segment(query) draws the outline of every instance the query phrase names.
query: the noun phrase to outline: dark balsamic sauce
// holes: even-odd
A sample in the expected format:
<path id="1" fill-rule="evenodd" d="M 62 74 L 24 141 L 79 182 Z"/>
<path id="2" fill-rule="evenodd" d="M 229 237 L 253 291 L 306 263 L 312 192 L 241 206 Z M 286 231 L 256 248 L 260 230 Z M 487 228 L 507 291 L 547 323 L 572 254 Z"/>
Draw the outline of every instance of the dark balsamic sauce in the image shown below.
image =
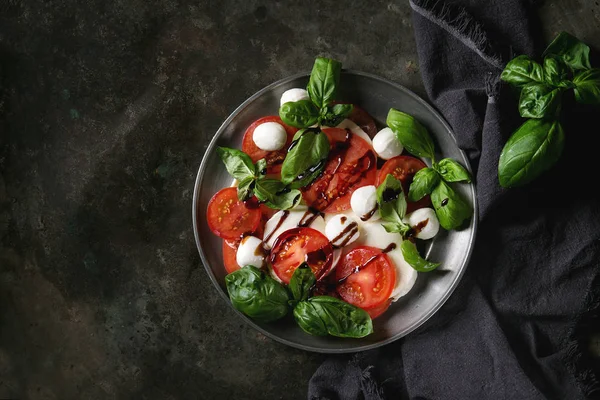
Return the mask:
<path id="1" fill-rule="evenodd" d="M 334 238 L 330 241 L 335 249 L 342 248 L 347 244 L 358 231 L 358 224 L 354 221 L 349 224 Z M 335 243 L 341 240 L 341 243 L 337 244 Z M 346 217 L 341 217 L 344 218 Z"/>
<path id="2" fill-rule="evenodd" d="M 441 205 L 442 206 L 444 206 L 448 204 L 449 199 L 447 198 L 446 198 L 442 200 Z"/>
<path id="3" fill-rule="evenodd" d="M 363 221 L 366 221 L 371 218 L 378 209 L 378 205 L 376 203 L 375 205 L 369 212 L 359 218 Z"/>
<path id="4" fill-rule="evenodd" d="M 298 227 L 306 227 L 310 226 L 315 219 L 319 216 L 323 217 L 325 215 L 317 209 L 312 207 L 309 207 L 298 223 Z"/>
<path id="5" fill-rule="evenodd" d="M 283 210 L 282 213 L 281 217 L 273 229 L 266 235 L 265 236 L 263 242 L 268 242 L 272 236 L 281 226 L 289 214 L 289 210 Z"/>

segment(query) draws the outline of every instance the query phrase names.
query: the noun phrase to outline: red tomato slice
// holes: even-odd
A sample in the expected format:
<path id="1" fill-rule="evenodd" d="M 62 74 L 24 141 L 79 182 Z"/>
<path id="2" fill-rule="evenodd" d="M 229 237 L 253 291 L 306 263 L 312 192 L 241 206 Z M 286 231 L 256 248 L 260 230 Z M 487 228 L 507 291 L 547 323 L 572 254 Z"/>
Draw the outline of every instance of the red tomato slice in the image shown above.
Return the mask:
<path id="1" fill-rule="evenodd" d="M 223 262 L 225 269 L 227 273 L 231 273 L 241 268 L 237 263 L 236 258 L 237 253 L 237 249 L 239 245 L 239 241 L 235 241 L 223 240 L 222 248 L 223 256 Z"/>
<path id="2" fill-rule="evenodd" d="M 271 251 L 270 262 L 276 275 L 285 283 L 288 284 L 296 268 L 306 261 L 318 280 L 321 278 L 324 272 L 329 270 L 333 258 L 332 254 L 333 250 L 332 246 L 328 239 L 320 232 L 311 228 L 293 228 L 282 233 L 276 240 Z"/>
<path id="3" fill-rule="evenodd" d="M 249 155 L 255 164 L 258 160 L 265 158 L 267 162 L 267 173 L 269 174 L 278 175 L 281 170 L 281 165 L 287 153 L 287 149 L 291 143 L 294 135 L 297 131 L 296 128 L 286 125 L 279 116 L 268 116 L 257 119 L 247 129 L 244 135 L 242 145 L 242 151 Z M 252 138 L 255 128 L 264 122 L 275 122 L 281 124 L 285 129 L 288 136 L 286 144 L 283 149 L 276 151 L 265 151 L 257 147 Z"/>
<path id="4" fill-rule="evenodd" d="M 331 148 L 327 163 L 322 174 L 310 185 L 303 189 L 303 197 L 306 203 L 319 210 L 328 213 L 336 213 L 344 211 L 350 208 L 350 199 L 352 194 L 357 188 L 374 184 L 376 177 L 376 157 L 371 147 L 365 140 L 345 129 L 327 128 L 322 131 L 327 135 L 331 145 Z"/>
<path id="5" fill-rule="evenodd" d="M 369 113 L 355 104 L 351 103 L 353 104 L 353 109 L 351 113 L 348 118 L 361 128 L 370 138 L 374 137 L 378 131 L 376 124 L 374 120 Z M 352 104 L 346 102 L 334 101 L 333 104 Z"/>
<path id="6" fill-rule="evenodd" d="M 364 310 L 370 315 L 371 319 L 374 319 L 384 313 L 388 309 L 391 304 L 391 299 L 384 302 L 377 306 L 370 308 Z"/>
<path id="7" fill-rule="evenodd" d="M 262 215 L 259 208 L 247 208 L 244 203 L 238 200 L 236 187 L 228 187 L 221 190 L 214 195 L 208 203 L 207 212 L 207 222 L 212 232 L 216 235 L 224 239 L 234 240 L 239 238 L 245 233 L 252 232 L 256 230 L 260 223 Z"/>
<path id="8" fill-rule="evenodd" d="M 358 307 L 365 309 L 377 307 L 388 300 L 393 290 L 396 279 L 395 269 L 393 263 L 389 260 L 388 256 L 379 249 L 367 246 L 360 246 L 350 251 L 336 270 L 336 278 L 339 282 L 337 290 L 343 300 Z"/>
<path id="9" fill-rule="evenodd" d="M 427 165 L 421 160 L 413 156 L 401 155 L 387 160 L 379 171 L 376 185 L 379 186 L 385 179 L 388 174 L 392 174 L 396 178 L 401 181 L 404 193 L 406 197 L 415 174 L 419 170 L 427 167 Z M 428 195 L 416 202 L 407 201 L 407 214 L 417 209 L 431 206 L 430 196 Z"/>

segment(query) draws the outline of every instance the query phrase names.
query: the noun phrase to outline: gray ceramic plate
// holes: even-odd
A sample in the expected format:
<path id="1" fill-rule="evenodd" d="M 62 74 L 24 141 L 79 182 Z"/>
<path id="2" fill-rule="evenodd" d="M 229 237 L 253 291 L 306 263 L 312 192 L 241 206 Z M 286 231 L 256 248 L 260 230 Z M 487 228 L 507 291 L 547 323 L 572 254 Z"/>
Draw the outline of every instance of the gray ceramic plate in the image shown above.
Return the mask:
<path id="1" fill-rule="evenodd" d="M 425 250 L 429 259 L 443 263 L 438 270 L 428 273 L 419 273 L 415 286 L 408 294 L 397 301 L 382 315 L 374 320 L 374 333 L 362 339 L 345 339 L 333 337 L 317 337 L 306 334 L 296 325 L 291 314 L 282 320 L 266 324 L 256 323 L 234 309 L 242 319 L 267 336 L 282 343 L 305 350 L 327 353 L 337 353 L 361 351 L 381 346 L 401 338 L 421 325 L 441 307 L 455 289 L 468 264 L 476 232 L 476 218 L 472 218 L 469 225 L 459 231 L 446 232 L 442 229 Z M 192 209 L 195 238 L 204 267 L 219 293 L 230 304 L 224 282 L 226 272 L 222 264 L 221 239 L 212 234 L 206 222 L 205 213 L 208 202 L 214 193 L 231 183 L 231 179 L 215 151 L 216 146 L 241 148 L 242 137 L 247 126 L 259 117 L 277 114 L 281 95 L 286 89 L 306 86 L 310 74 L 300 74 L 276 82 L 264 88 L 242 103 L 224 122 L 209 145 L 201 163 L 195 184 Z M 427 128 L 436 142 L 437 159 L 450 156 L 469 168 L 467 157 L 458 147 L 450 127 L 428 103 L 402 86 L 376 76 L 356 71 L 344 70 L 341 74 L 339 99 L 357 104 L 368 112 L 382 128 L 388 111 L 392 107 L 413 115 Z M 472 204 L 477 216 L 475 188 L 472 184 L 458 184 L 454 186 Z"/>

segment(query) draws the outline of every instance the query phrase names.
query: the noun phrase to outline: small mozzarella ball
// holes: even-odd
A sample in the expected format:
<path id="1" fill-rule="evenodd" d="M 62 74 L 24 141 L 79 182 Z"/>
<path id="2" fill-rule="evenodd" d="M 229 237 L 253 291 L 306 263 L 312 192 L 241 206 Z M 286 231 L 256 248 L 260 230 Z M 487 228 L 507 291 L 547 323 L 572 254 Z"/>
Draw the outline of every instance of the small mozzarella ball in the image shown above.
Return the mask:
<path id="1" fill-rule="evenodd" d="M 375 151 L 379 157 L 386 160 L 397 156 L 401 154 L 404 148 L 392 130 L 388 126 L 379 131 L 374 137 L 372 141 L 373 147 Z"/>
<path id="2" fill-rule="evenodd" d="M 287 102 L 295 102 L 301 100 L 310 100 L 307 90 L 299 88 L 293 88 L 284 92 L 281 97 L 280 102 L 280 106 Z"/>
<path id="3" fill-rule="evenodd" d="M 419 232 L 415 236 L 416 238 L 424 240 L 431 239 L 438 233 L 440 225 L 434 209 L 430 208 L 420 208 L 405 216 L 405 222 L 414 228 L 418 226 Z"/>
<path id="4" fill-rule="evenodd" d="M 377 203 L 376 188 L 373 184 L 356 189 L 352 194 L 350 204 L 353 211 L 361 220 L 367 221 L 365 220 L 374 221 L 380 219 L 380 214 Z"/>
<path id="5" fill-rule="evenodd" d="M 280 124 L 276 122 L 265 122 L 256 127 L 253 133 L 253 140 L 257 147 L 266 151 L 274 151 L 282 149 L 284 147 L 287 140 L 287 133 L 284 127 Z"/>
<path id="6" fill-rule="evenodd" d="M 264 263 L 264 253 L 262 245 L 262 241 L 258 238 L 253 236 L 245 236 L 242 240 L 238 248 L 236 255 L 236 261 L 240 267 L 244 267 L 248 265 L 251 265 L 257 268 L 261 268 Z"/>
<path id="7" fill-rule="evenodd" d="M 328 221 L 325 227 L 325 233 L 327 237 L 332 243 L 333 247 L 339 248 L 349 244 L 355 241 L 359 238 L 359 232 L 358 223 L 352 218 L 343 214 L 337 214 Z"/>

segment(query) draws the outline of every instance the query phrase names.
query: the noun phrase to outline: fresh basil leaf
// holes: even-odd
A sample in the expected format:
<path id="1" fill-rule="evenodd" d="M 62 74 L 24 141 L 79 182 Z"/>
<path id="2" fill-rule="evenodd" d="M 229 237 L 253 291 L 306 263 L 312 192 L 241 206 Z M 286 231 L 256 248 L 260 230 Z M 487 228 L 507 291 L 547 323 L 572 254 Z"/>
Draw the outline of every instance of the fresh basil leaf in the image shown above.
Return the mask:
<path id="1" fill-rule="evenodd" d="M 296 321 L 303 331 L 309 334 L 317 336 L 328 336 L 328 331 L 323 321 L 313 306 L 309 301 L 301 301 L 293 308 L 293 314 Z"/>
<path id="2" fill-rule="evenodd" d="M 322 115 L 321 120 L 321 124 L 327 126 L 337 126 L 345 119 L 349 116 L 353 109 L 353 104 L 337 104 L 333 106 L 328 106 L 324 107 L 321 111 Z"/>
<path id="3" fill-rule="evenodd" d="M 257 161 L 255 165 L 256 171 L 259 176 L 259 177 L 264 176 L 266 175 L 267 171 L 267 164 L 266 159 L 262 158 Z"/>
<path id="4" fill-rule="evenodd" d="M 427 195 L 431 193 L 440 180 L 440 177 L 437 171 L 432 168 L 426 167 L 416 172 L 413 178 L 413 180 L 409 188 L 408 199 L 413 202 L 417 201 Z"/>
<path id="5" fill-rule="evenodd" d="M 557 56 L 559 58 L 567 65 L 574 70 L 590 69 L 591 68 L 589 56 L 590 52 L 590 47 L 572 35 L 566 32 L 560 32 L 546 49 L 543 54 L 544 58 L 551 55 Z"/>
<path id="6" fill-rule="evenodd" d="M 414 155 L 421 157 L 427 157 L 434 160 L 434 144 L 428 132 L 424 126 L 412 116 L 398 110 L 391 108 L 388 113 L 386 120 L 386 124 L 396 135 L 398 139 L 408 151 Z"/>
<path id="7" fill-rule="evenodd" d="M 532 83 L 540 83 L 544 82 L 544 70 L 540 64 L 532 60 L 526 55 L 521 55 L 514 58 L 508 62 L 501 74 L 501 79 L 515 86 L 520 87 Z"/>
<path id="8" fill-rule="evenodd" d="M 253 266 L 246 266 L 234 272 L 229 274 L 225 278 L 226 287 L 231 301 L 234 307 L 241 312 L 253 319 L 263 322 L 273 321 L 281 318 L 287 314 L 289 296 L 285 287 L 259 269 Z"/>
<path id="9" fill-rule="evenodd" d="M 554 88 L 545 84 L 532 83 L 524 86 L 521 92 L 519 103 L 519 111 L 521 116 L 525 118 L 537 118 L 554 117 L 559 113 L 561 102 L 561 88 Z"/>
<path id="10" fill-rule="evenodd" d="M 498 170 L 498 174 L 500 185 L 507 188 L 521 186 L 532 181 L 548 169 L 560 158 L 564 145 L 564 133 L 562 127 L 558 121 L 530 119 L 520 126 L 511 136 L 506 143 L 500 155 Z"/>
<path id="11" fill-rule="evenodd" d="M 322 320 L 329 334 L 333 336 L 340 337 L 361 338 L 367 336 L 373 332 L 372 320 L 367 312 L 360 308 L 333 297 L 327 296 L 316 296 L 309 299 L 308 301 L 313 307 L 316 313 Z"/>
<path id="12" fill-rule="evenodd" d="M 320 109 L 330 104 L 336 97 L 341 71 L 342 64 L 338 61 L 331 59 L 320 57 L 315 60 L 307 88 L 309 96 L 313 103 Z"/>
<path id="13" fill-rule="evenodd" d="M 318 129 L 309 128 L 298 131 L 295 135 L 282 165 L 281 174 L 282 182 L 291 188 L 296 189 L 310 184 L 322 171 L 329 153 L 330 145 L 326 135 Z"/>
<path id="14" fill-rule="evenodd" d="M 441 180 L 431 194 L 431 199 L 439 221 L 441 226 L 448 230 L 455 229 L 461 226 L 465 220 L 472 216 L 473 211 L 471 207 L 462 197 L 459 193 L 454 191 L 447 183 Z"/>
<path id="15" fill-rule="evenodd" d="M 558 57 L 554 56 L 549 56 L 544 59 L 544 79 L 546 83 L 552 86 L 570 88 L 574 87 L 573 83 L 569 81 L 569 69 Z"/>
<path id="16" fill-rule="evenodd" d="M 251 198 L 253 194 L 253 190 L 255 185 L 255 178 L 250 176 L 249 176 L 238 183 L 237 190 L 238 199 L 241 201 L 245 201 Z"/>
<path id="17" fill-rule="evenodd" d="M 217 147 L 217 153 L 223 162 L 229 174 L 239 181 L 241 181 L 248 177 L 255 177 L 256 172 L 255 167 L 250 156 L 240 150 L 231 148 L 221 147 Z"/>
<path id="18" fill-rule="evenodd" d="M 258 200 L 262 202 L 270 208 L 285 210 L 295 207 L 300 201 L 302 197 L 300 191 L 296 189 L 289 189 L 280 180 L 264 178 L 256 181 L 254 188 L 254 193 Z"/>
<path id="19" fill-rule="evenodd" d="M 317 123 L 319 119 L 319 109 L 309 100 L 301 100 L 294 102 L 287 102 L 282 105 L 279 110 L 279 115 L 285 124 L 298 128 L 307 128 Z"/>
<path id="20" fill-rule="evenodd" d="M 382 224 L 387 232 L 396 232 L 404 235 L 411 227 L 403 221 L 407 207 L 407 202 L 403 192 L 401 182 L 392 175 L 388 174 L 383 182 L 377 187 L 376 194 L 379 211 L 383 222 Z"/>
<path id="21" fill-rule="evenodd" d="M 410 225 L 407 224 L 403 222 L 381 222 L 382 225 L 386 231 L 386 232 L 393 233 L 398 233 L 402 235 L 404 237 L 411 229 Z"/>
<path id="22" fill-rule="evenodd" d="M 429 272 L 435 269 L 441 265 L 440 263 L 431 262 L 426 260 L 421 257 L 415 244 L 408 240 L 404 240 L 400 246 L 404 260 L 414 269 L 419 272 Z"/>
<path id="23" fill-rule="evenodd" d="M 310 294 L 312 288 L 316 282 L 316 278 L 314 274 L 310 268 L 307 263 L 303 263 L 295 270 L 290 280 L 288 287 L 291 291 L 293 300 L 298 301 L 302 301 L 307 300 Z"/>
<path id="24" fill-rule="evenodd" d="M 464 182 L 471 183 L 471 175 L 463 166 L 453 159 L 449 158 L 445 158 L 435 165 L 434 167 L 443 179 L 447 182 Z"/>
<path id="25" fill-rule="evenodd" d="M 594 68 L 578 73 L 574 78 L 574 84 L 576 85 L 575 92 L 575 97 L 578 102 L 585 104 L 591 104 L 600 105 L 600 68 Z"/>

